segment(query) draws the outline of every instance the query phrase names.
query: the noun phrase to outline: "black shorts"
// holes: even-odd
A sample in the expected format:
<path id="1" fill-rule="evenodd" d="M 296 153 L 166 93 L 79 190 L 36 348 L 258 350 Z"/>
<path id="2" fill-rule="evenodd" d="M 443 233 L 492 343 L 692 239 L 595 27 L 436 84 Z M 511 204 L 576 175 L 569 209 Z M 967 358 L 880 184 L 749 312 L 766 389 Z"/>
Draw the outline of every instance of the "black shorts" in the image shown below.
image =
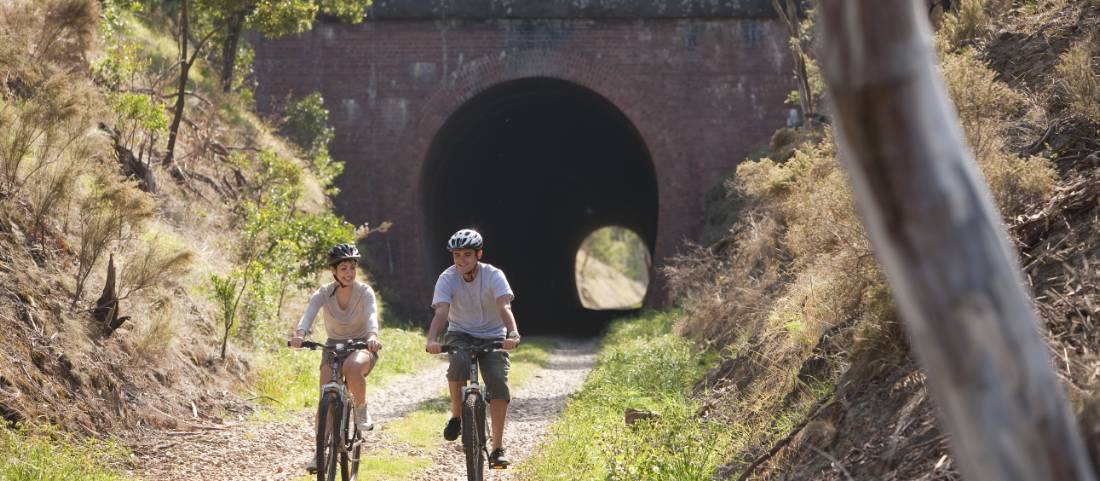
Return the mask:
<path id="1" fill-rule="evenodd" d="M 346 340 L 328 339 L 325 344 L 330 347 L 340 343 L 357 342 L 366 342 L 367 338 L 355 338 L 357 339 Z M 320 367 L 323 369 L 331 364 L 333 353 L 330 351 L 324 351 L 321 360 Z M 376 364 L 379 356 L 377 352 L 371 352 L 365 349 L 356 351 L 357 352 L 367 352 L 371 357 L 371 361 L 372 365 Z"/>
<path id="2" fill-rule="evenodd" d="M 507 383 L 510 366 L 509 354 L 501 349 L 484 355 L 479 360 L 479 371 L 484 382 L 487 399 L 510 401 L 510 391 Z M 469 358 L 467 353 L 453 352 L 449 354 L 449 367 L 447 373 L 447 381 L 456 382 L 469 380 Z M 447 332 L 444 339 L 445 344 L 462 347 L 469 347 L 482 345 L 501 338 L 478 338 L 461 332 Z"/>

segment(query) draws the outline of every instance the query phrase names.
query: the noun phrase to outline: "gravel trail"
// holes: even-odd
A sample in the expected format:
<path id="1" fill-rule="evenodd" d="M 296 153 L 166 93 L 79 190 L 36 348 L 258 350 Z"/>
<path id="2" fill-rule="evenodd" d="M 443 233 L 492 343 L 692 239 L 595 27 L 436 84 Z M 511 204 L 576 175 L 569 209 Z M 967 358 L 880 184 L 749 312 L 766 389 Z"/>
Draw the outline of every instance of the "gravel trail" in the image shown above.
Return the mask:
<path id="1" fill-rule="evenodd" d="M 304 464 L 312 452 L 314 437 L 312 412 L 301 412 L 276 421 L 245 421 L 199 424 L 193 430 L 149 432 L 144 438 L 129 443 L 134 455 L 134 476 L 147 480 L 195 481 L 204 480 L 290 480 L 305 476 Z M 546 367 L 537 372 L 513 393 L 504 443 L 514 464 L 526 459 L 565 407 L 568 396 L 579 387 L 594 363 L 598 345 L 595 340 L 583 341 L 560 340 Z M 418 407 L 422 402 L 439 396 L 445 387 L 446 363 L 441 359 L 416 374 L 395 377 L 381 388 L 368 389 L 368 398 L 375 421 L 381 425 L 400 418 Z M 460 442 L 448 443 L 439 438 L 439 446 L 421 454 L 431 456 L 433 464 L 413 478 L 417 481 L 465 481 L 464 460 Z M 369 434 L 365 453 L 381 449 L 412 454 L 408 448 L 389 440 L 384 427 Z M 514 470 L 490 471 L 489 480 L 512 481 Z"/>
<path id="2" fill-rule="evenodd" d="M 558 348 L 553 351 L 548 365 L 528 380 L 520 389 L 513 392 L 513 399 L 509 409 L 504 439 L 504 444 L 514 465 L 521 463 L 526 459 L 547 433 L 550 426 L 560 415 L 564 409 L 569 395 L 578 389 L 593 366 L 598 350 L 598 342 L 594 340 L 583 341 L 561 340 Z M 433 465 L 414 479 L 418 481 L 466 481 L 464 458 L 460 442 L 447 443 L 440 438 L 440 445 L 433 456 Z M 489 471 L 488 479 L 495 481 L 513 481 L 515 469 Z"/>
<path id="3" fill-rule="evenodd" d="M 147 480 L 184 481 L 215 480 L 278 480 L 295 479 L 305 475 L 304 465 L 311 453 L 314 442 L 313 412 L 294 413 L 291 418 L 267 422 L 245 421 L 223 424 L 206 424 L 189 431 L 156 432 L 130 446 L 134 453 L 135 475 Z M 368 402 L 372 409 L 372 417 L 380 424 L 402 417 L 424 400 L 438 396 L 447 366 L 441 359 L 418 373 L 394 377 L 381 388 L 368 388 Z"/>

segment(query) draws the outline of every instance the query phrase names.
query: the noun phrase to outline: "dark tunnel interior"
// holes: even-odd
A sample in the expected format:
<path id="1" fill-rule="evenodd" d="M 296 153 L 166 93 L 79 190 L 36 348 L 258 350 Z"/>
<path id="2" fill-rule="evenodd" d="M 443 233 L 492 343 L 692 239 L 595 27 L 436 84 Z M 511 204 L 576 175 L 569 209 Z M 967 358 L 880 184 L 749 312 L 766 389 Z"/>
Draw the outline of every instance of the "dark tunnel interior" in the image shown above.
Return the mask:
<path id="1" fill-rule="evenodd" d="M 577 291 L 574 270 L 576 252 L 587 235 L 602 226 L 617 225 L 634 230 L 653 253 L 657 232 L 658 197 L 656 176 L 650 155 L 639 133 L 621 111 L 599 94 L 571 82 L 548 78 L 527 78 L 496 85 L 471 98 L 448 119 L 431 143 L 421 179 L 425 255 L 432 269 L 430 279 L 452 262 L 444 246 L 448 237 L 459 228 L 473 227 L 485 235 L 485 261 L 504 270 L 517 296 L 512 306 L 522 333 L 588 336 L 598 332 L 621 311 L 596 311 L 583 308 Z"/>

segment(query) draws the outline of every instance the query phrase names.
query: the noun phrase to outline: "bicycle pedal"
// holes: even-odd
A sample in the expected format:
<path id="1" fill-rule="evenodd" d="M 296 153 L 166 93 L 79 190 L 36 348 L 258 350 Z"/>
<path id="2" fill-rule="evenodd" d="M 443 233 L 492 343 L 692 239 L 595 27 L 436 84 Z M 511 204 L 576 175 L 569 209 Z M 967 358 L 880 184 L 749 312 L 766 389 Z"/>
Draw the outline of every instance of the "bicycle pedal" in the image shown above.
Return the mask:
<path id="1" fill-rule="evenodd" d="M 504 470 L 508 468 L 508 465 L 494 464 L 490 464 L 489 467 L 490 470 Z"/>

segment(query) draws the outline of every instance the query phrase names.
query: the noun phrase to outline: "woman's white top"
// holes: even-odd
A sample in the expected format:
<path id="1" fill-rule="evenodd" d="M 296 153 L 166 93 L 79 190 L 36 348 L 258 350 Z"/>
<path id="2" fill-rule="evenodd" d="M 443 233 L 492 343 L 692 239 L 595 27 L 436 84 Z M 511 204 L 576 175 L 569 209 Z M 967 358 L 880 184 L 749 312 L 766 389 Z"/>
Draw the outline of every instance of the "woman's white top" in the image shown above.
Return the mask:
<path id="1" fill-rule="evenodd" d="M 346 309 L 341 309 L 335 294 L 337 284 L 333 282 L 322 286 L 311 295 L 308 306 L 298 325 L 298 329 L 309 333 L 318 311 L 323 313 L 325 329 L 328 339 L 345 340 L 365 338 L 371 333 L 378 333 L 379 326 L 378 322 L 375 295 L 370 286 L 354 280 L 352 287 L 352 292 Z"/>

